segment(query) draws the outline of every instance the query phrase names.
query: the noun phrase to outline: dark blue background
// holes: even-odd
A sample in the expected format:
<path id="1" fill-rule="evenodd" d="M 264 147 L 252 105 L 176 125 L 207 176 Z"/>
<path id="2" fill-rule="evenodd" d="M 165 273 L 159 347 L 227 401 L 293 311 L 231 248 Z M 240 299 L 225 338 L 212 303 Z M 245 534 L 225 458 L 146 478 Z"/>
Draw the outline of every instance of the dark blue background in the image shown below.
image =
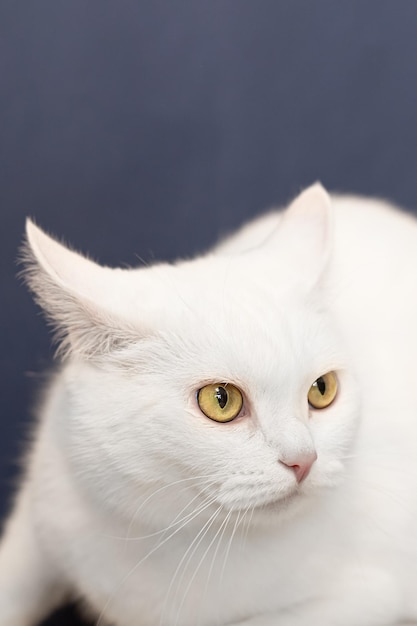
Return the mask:
<path id="1" fill-rule="evenodd" d="M 39 224 L 107 264 L 136 263 L 136 254 L 148 260 L 188 255 L 209 245 L 221 234 L 274 203 L 284 203 L 304 186 L 318 179 L 331 189 L 386 196 L 412 209 L 417 205 L 417 4 L 415 0 L 166 0 L 70 0 L 3 0 L 0 4 L 0 237 L 1 310 L 0 517 L 6 511 L 34 400 L 44 369 L 51 364 L 50 340 L 44 323 L 16 276 L 15 258 L 27 215 L 34 216 Z M 55 624 L 75 624 L 75 617 L 57 617 Z"/>

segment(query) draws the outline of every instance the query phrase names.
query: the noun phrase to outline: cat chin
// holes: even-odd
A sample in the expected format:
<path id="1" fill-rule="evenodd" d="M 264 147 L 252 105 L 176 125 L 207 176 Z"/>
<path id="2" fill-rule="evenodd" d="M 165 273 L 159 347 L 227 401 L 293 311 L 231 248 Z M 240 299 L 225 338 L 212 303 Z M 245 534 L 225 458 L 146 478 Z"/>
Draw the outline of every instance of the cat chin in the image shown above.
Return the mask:
<path id="1" fill-rule="evenodd" d="M 290 514 L 297 511 L 309 500 L 309 496 L 299 489 L 294 490 L 282 496 L 266 499 L 261 502 L 236 501 L 231 504 L 225 505 L 225 509 L 231 512 L 246 515 L 248 511 L 252 514 L 259 516 L 273 517 L 275 519 L 280 516 Z"/>
<path id="2" fill-rule="evenodd" d="M 312 505 L 312 499 L 308 496 L 300 492 L 295 492 L 288 496 L 265 503 L 261 505 L 254 506 L 253 511 L 249 511 L 250 523 L 253 527 L 266 526 L 270 526 L 275 527 L 279 524 L 290 522 Z M 242 509 L 243 512 L 248 509 Z"/>

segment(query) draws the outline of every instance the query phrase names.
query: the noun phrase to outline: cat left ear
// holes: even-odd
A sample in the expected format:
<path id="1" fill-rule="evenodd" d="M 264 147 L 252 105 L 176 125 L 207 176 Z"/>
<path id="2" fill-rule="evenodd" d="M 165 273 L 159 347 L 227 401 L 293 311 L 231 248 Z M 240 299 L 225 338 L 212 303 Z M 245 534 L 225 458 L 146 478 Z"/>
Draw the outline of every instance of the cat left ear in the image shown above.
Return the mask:
<path id="1" fill-rule="evenodd" d="M 46 234 L 31 221 L 26 221 L 26 242 L 23 248 L 22 260 L 25 267 L 23 275 L 37 302 L 43 309 L 55 329 L 61 356 L 72 354 L 87 359 L 103 356 L 137 339 L 139 333 L 134 331 L 118 312 L 117 307 L 123 279 L 123 271 L 101 266 L 68 248 Z"/>
<path id="2" fill-rule="evenodd" d="M 332 245 L 333 215 L 330 196 L 320 183 L 316 183 L 305 190 L 293 201 L 284 213 L 278 231 L 274 240 L 274 244 L 279 251 L 288 270 L 297 275 L 309 288 L 313 288 L 319 281 L 322 276 L 330 256 Z"/>

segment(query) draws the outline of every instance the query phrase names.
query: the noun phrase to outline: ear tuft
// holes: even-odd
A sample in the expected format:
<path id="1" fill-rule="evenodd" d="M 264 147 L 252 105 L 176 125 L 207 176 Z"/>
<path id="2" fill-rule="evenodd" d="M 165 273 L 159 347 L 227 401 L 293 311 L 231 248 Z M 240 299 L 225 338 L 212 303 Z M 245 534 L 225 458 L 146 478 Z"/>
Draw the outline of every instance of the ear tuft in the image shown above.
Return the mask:
<path id="1" fill-rule="evenodd" d="M 55 338 L 59 344 L 57 353 L 64 358 L 72 355 L 90 359 L 105 355 L 112 351 L 119 349 L 138 338 L 136 331 L 116 314 L 110 305 L 108 295 L 115 286 L 115 270 L 100 266 L 63 245 L 45 233 L 28 218 L 26 224 L 26 240 L 22 247 L 19 261 L 23 264 L 22 276 L 33 293 L 35 300 L 43 309 L 48 320 L 55 328 Z"/>

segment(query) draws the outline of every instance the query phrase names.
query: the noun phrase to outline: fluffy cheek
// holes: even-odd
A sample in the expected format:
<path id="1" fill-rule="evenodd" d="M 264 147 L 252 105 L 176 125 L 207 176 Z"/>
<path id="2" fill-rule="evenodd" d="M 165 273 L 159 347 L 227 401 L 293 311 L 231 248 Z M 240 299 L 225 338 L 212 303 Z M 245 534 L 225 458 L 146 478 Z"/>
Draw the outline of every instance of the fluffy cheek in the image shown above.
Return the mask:
<path id="1" fill-rule="evenodd" d="M 66 410 L 59 429 L 60 445 L 65 451 L 73 479 L 80 490 L 98 507 L 132 516 L 142 501 L 168 481 L 172 482 L 178 479 L 175 463 L 171 462 L 173 445 L 167 434 L 170 428 L 166 420 L 162 423 L 161 410 L 165 412 L 165 417 L 170 418 L 168 398 L 161 408 L 156 401 L 161 390 L 148 384 L 146 394 L 140 393 L 140 387 L 124 377 L 109 376 L 86 367 L 82 377 L 66 380 L 65 400 Z"/>
<path id="2" fill-rule="evenodd" d="M 145 395 L 121 379 L 104 381 L 97 392 L 97 382 L 88 386 L 88 375 L 68 389 L 67 399 L 70 414 L 65 421 L 65 445 L 74 478 L 81 489 L 100 507 L 131 519 L 146 500 L 146 506 L 140 510 L 154 520 L 171 519 L 173 511 L 179 511 L 190 502 L 217 499 L 223 485 L 253 457 L 253 451 L 248 444 L 248 436 L 242 423 L 218 424 L 204 417 L 184 412 L 181 402 L 165 385 L 163 395 L 159 386 L 147 382 Z"/>

